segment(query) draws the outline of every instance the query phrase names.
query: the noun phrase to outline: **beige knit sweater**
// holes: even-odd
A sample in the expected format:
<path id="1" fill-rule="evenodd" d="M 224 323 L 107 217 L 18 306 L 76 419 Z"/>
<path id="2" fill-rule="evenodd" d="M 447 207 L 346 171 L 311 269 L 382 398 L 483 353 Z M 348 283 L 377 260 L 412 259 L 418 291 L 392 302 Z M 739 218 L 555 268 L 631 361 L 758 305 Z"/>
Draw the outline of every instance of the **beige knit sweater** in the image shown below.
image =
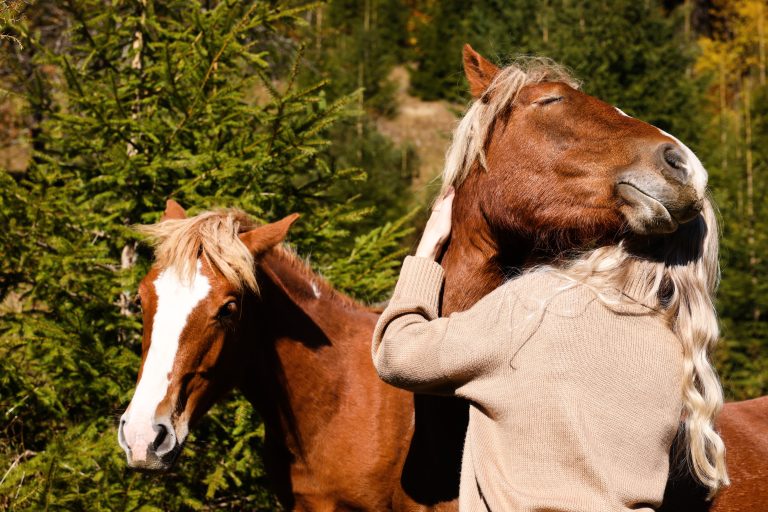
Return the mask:
<path id="1" fill-rule="evenodd" d="M 650 308 L 634 302 L 608 308 L 588 288 L 548 273 L 531 273 L 507 282 L 467 311 L 440 318 L 438 309 L 443 276 L 442 266 L 428 259 L 406 257 L 393 297 L 376 326 L 372 350 L 374 363 L 381 378 L 395 386 L 424 393 L 454 394 L 470 401 L 470 418 L 464 446 L 459 503 L 461 511 L 613 512 L 631 510 L 651 511 L 661 503 L 667 479 L 670 447 L 677 431 L 681 415 L 682 346 L 671 330 Z M 631 286 L 623 293 L 640 297 Z"/>

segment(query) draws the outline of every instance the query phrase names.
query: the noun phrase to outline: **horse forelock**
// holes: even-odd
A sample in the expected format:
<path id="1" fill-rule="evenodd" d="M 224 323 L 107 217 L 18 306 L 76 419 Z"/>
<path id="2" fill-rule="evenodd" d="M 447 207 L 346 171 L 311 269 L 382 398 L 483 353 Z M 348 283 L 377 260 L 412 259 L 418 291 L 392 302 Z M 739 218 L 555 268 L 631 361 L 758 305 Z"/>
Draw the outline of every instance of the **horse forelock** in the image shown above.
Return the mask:
<path id="1" fill-rule="evenodd" d="M 576 89 L 580 88 L 580 82 L 574 78 L 568 69 L 547 58 L 537 57 L 521 57 L 498 72 L 480 98 L 473 100 L 464 116 L 454 131 L 452 141 L 447 152 L 442 177 L 442 185 L 441 196 L 450 186 L 457 187 L 466 178 L 476 161 L 482 169 L 487 169 L 484 149 L 489 129 L 499 114 L 514 103 L 523 87 L 527 85 L 545 82 L 562 82 Z"/>
<path id="2" fill-rule="evenodd" d="M 160 268 L 173 268 L 182 282 L 191 283 L 197 271 L 197 261 L 203 257 L 213 267 L 219 271 L 230 284 L 240 290 L 246 288 L 258 292 L 253 256 L 238 235 L 258 226 L 245 212 L 233 209 L 206 212 L 190 218 L 165 220 L 155 224 L 138 226 L 136 230 L 147 236 L 154 247 L 156 263 Z"/>

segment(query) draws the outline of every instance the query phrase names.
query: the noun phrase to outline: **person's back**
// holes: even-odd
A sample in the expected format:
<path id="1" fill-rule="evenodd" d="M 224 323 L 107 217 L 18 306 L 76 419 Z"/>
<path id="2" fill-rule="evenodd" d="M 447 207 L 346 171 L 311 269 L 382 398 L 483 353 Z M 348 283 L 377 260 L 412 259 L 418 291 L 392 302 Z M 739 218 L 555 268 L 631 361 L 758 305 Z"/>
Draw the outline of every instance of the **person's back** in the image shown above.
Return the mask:
<path id="1" fill-rule="evenodd" d="M 406 258 L 391 301 L 379 319 L 373 336 L 372 355 L 379 376 L 390 384 L 417 392 L 455 394 L 471 401 L 470 419 L 464 447 L 459 502 L 461 511 L 481 510 L 572 512 L 651 510 L 660 504 L 668 474 L 671 443 L 679 430 L 693 475 L 713 493 L 728 482 L 723 442 L 714 428 L 715 417 L 722 405 L 722 389 L 707 355 L 719 338 L 713 299 L 718 276 L 716 219 L 710 203 L 704 199 L 699 217 L 664 236 L 629 240 L 592 249 L 556 267 L 529 272 L 499 287 L 467 310 L 442 319 L 438 314 L 444 274 L 437 260 L 450 234 L 453 192 L 451 188 L 434 208 L 414 256 Z"/>
<path id="2" fill-rule="evenodd" d="M 660 504 L 667 478 L 670 447 L 680 423 L 683 352 L 679 341 L 659 313 L 628 298 L 616 305 L 607 306 L 588 288 L 548 273 L 527 274 L 506 283 L 468 311 L 437 321 L 437 293 L 442 283 L 442 267 L 426 258 L 407 258 L 396 292 L 381 318 L 374 339 L 374 363 L 384 379 L 397 386 L 422 391 L 454 393 L 470 400 L 471 406 L 461 474 L 460 510 L 483 510 L 587 512 L 629 510 L 650 510 Z"/>

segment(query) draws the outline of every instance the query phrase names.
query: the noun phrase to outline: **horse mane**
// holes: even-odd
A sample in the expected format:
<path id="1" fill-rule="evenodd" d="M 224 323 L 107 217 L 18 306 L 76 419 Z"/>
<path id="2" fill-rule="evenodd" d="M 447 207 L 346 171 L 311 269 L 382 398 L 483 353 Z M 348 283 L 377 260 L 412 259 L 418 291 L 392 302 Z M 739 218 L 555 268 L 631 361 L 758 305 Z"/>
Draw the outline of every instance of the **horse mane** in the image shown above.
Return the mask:
<path id="1" fill-rule="evenodd" d="M 471 102 L 467 111 L 454 132 L 451 144 L 447 150 L 445 164 L 442 175 L 442 188 L 439 198 L 452 186 L 457 187 L 468 175 L 477 161 L 483 169 L 487 169 L 485 147 L 489 129 L 499 114 L 512 106 L 523 86 L 544 82 L 562 82 L 576 89 L 580 88 L 580 82 L 574 78 L 569 70 L 550 59 L 541 57 L 520 57 L 511 64 L 500 69 L 482 95 Z"/>
<path id="2" fill-rule="evenodd" d="M 202 213 L 185 219 L 169 219 L 154 224 L 135 226 L 137 231 L 147 236 L 155 250 L 155 258 L 158 265 L 164 268 L 174 268 L 182 280 L 191 282 L 196 271 L 197 260 L 202 256 L 223 275 L 229 283 L 239 290 L 246 288 L 258 293 L 255 262 L 253 256 L 238 235 L 258 227 L 258 223 L 243 211 L 236 209 L 222 209 Z M 308 296 L 331 298 L 347 306 L 361 306 L 354 299 L 336 290 L 327 280 L 312 269 L 309 263 L 288 246 L 280 245 L 275 248 L 275 255 L 309 285 L 303 292 Z"/>
<path id="3" fill-rule="evenodd" d="M 363 307 L 369 310 L 375 309 L 364 305 L 347 295 L 337 290 L 329 283 L 325 277 L 313 270 L 307 259 L 300 256 L 289 246 L 283 245 L 276 248 L 275 255 L 279 259 L 281 263 L 285 263 L 288 267 L 296 273 L 298 277 L 304 279 L 309 286 L 298 290 L 302 293 L 309 299 L 324 297 L 332 300 L 344 306 L 357 308 Z"/>
<path id="4" fill-rule="evenodd" d="M 234 209 L 223 209 L 202 213 L 190 218 L 164 220 L 154 224 L 135 226 L 137 231 L 147 236 L 155 251 L 155 258 L 158 265 L 165 268 L 173 268 L 184 282 L 191 282 L 196 271 L 198 258 L 203 257 L 225 277 L 227 281 L 239 290 L 246 288 L 258 292 L 253 256 L 238 235 L 257 227 L 257 223 L 244 212 Z"/>

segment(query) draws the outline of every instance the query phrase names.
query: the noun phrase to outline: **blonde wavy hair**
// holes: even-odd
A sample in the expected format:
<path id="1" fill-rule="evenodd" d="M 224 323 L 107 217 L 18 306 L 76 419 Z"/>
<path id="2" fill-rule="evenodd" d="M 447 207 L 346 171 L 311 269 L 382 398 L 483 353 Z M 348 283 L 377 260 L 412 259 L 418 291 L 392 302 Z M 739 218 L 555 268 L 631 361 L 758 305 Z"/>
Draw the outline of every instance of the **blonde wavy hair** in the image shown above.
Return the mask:
<path id="1" fill-rule="evenodd" d="M 689 223 L 680 226 L 675 233 L 641 241 L 625 240 L 616 245 L 597 248 L 558 268 L 550 267 L 537 268 L 534 272 L 551 271 L 573 282 L 589 287 L 608 308 L 618 301 L 630 300 L 626 294 L 616 295 L 616 291 L 628 290 L 629 284 L 644 280 L 645 296 L 637 299 L 640 303 L 659 305 L 654 311 L 663 316 L 682 344 L 684 355 L 682 391 L 683 397 L 682 431 L 687 457 L 693 473 L 709 490 L 712 498 L 719 488 L 729 483 L 725 461 L 725 446 L 714 426 L 715 420 L 723 405 L 722 386 L 708 357 L 719 340 L 719 329 L 714 303 L 714 294 L 719 281 L 718 251 L 719 247 L 717 222 L 712 204 L 707 197 L 700 215 Z"/>

